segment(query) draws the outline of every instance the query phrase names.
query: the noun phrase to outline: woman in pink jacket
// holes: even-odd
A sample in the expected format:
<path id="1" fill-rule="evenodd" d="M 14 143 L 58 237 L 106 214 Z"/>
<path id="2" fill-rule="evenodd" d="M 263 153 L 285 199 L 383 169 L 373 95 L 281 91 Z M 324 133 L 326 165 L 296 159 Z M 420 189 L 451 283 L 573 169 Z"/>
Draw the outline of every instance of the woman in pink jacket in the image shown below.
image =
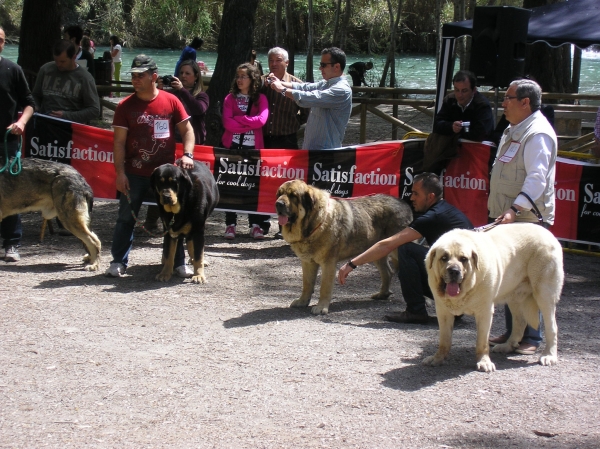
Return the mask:
<path id="1" fill-rule="evenodd" d="M 225 148 L 234 149 L 260 149 L 264 147 L 262 128 L 266 123 L 268 118 L 268 101 L 265 95 L 259 93 L 261 82 L 260 73 L 256 67 L 248 63 L 238 66 L 231 90 L 224 100 L 222 118 L 225 131 L 222 137 L 222 143 Z M 269 230 L 270 226 L 270 215 L 248 214 L 251 237 L 257 240 L 262 240 Z M 229 240 L 235 240 L 237 220 L 237 214 L 233 212 L 226 212 L 226 229 L 224 237 Z"/>

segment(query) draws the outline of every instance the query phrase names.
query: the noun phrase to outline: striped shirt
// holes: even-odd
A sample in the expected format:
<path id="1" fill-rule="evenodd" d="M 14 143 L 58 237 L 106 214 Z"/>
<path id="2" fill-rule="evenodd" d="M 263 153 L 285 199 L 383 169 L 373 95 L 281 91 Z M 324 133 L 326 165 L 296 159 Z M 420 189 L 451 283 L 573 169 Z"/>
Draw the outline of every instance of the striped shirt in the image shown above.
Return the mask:
<path id="1" fill-rule="evenodd" d="M 267 96 L 269 107 L 269 117 L 267 122 L 263 128 L 263 136 L 286 136 L 297 132 L 302 124 L 306 122 L 310 110 L 306 108 L 301 108 L 291 99 L 272 89 L 269 84 L 265 84 L 266 75 L 263 78 L 263 85 L 260 92 Z M 302 81 L 286 72 L 281 80 L 284 82 L 295 82 L 302 83 Z"/>
<path id="2" fill-rule="evenodd" d="M 351 114 L 352 106 L 352 90 L 344 75 L 315 83 L 292 83 L 292 95 L 297 104 L 302 107 L 310 107 L 310 114 L 307 122 L 302 149 L 325 149 L 341 147 L 347 124 Z"/>

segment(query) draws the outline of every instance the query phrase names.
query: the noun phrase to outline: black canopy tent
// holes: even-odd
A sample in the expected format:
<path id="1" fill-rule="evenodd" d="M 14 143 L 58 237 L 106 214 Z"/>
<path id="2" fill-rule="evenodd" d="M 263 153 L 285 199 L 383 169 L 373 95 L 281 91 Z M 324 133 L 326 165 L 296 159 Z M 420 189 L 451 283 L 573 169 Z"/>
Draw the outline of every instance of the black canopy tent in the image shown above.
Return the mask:
<path id="1" fill-rule="evenodd" d="M 568 0 L 564 2 L 533 8 L 528 27 L 527 43 L 544 42 L 555 47 L 566 44 L 573 44 L 583 49 L 595 44 L 600 44 L 600 0 Z M 468 20 L 444 24 L 442 28 L 442 41 L 437 82 L 436 111 L 440 108 L 446 91 L 445 87 L 449 85 L 453 75 L 451 64 L 455 38 L 466 35 L 471 35 L 473 28 L 473 20 Z"/>

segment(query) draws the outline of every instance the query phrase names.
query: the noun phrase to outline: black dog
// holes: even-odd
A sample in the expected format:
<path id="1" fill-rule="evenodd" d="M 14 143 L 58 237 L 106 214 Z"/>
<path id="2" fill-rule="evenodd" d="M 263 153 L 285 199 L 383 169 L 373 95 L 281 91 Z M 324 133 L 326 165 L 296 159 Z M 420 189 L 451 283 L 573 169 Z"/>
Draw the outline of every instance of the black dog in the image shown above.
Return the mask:
<path id="1" fill-rule="evenodd" d="M 160 281 L 167 281 L 172 277 L 177 240 L 183 235 L 186 239 L 188 251 L 193 260 L 194 272 L 192 279 L 193 283 L 205 283 L 204 264 L 205 222 L 219 201 L 219 193 L 213 175 L 205 164 L 195 161 L 193 169 L 183 169 L 179 167 L 180 160 L 174 164 L 164 164 L 153 171 L 151 178 L 151 185 L 154 192 L 162 221 L 167 232 L 166 238 L 170 240 L 163 255 L 163 269 L 155 278 Z"/>

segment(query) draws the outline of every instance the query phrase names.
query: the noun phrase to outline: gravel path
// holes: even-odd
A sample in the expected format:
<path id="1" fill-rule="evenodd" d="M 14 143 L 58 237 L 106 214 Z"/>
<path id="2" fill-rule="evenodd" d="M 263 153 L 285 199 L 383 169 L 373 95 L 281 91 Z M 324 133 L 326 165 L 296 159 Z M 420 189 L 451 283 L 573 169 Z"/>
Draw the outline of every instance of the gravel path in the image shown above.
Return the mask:
<path id="1" fill-rule="evenodd" d="M 438 368 L 422 367 L 421 360 L 435 351 L 438 331 L 435 326 L 399 325 L 382 320 L 386 313 L 404 308 L 397 279 L 391 287 L 396 293 L 388 302 L 368 299 L 378 287 L 377 269 L 368 265 L 352 274 L 346 287 L 336 286 L 329 315 L 316 317 L 307 310 L 287 307 L 301 292 L 301 265 L 285 242 L 268 237 L 259 243 L 242 234 L 233 244 L 222 239 L 223 213 L 214 214 L 207 230 L 208 285 L 195 285 L 177 278 L 165 284 L 153 280 L 159 270 L 160 240 L 137 232 L 127 277 L 115 280 L 81 270 L 82 245 L 74 238 L 49 235 L 39 244 L 40 215 L 25 214 L 22 259 L 18 264 L 0 263 L 0 448 L 164 448 L 597 448 L 600 443 L 599 340 L 600 298 L 600 258 L 566 254 L 566 283 L 558 312 L 560 364 L 552 368 L 538 366 L 536 356 L 492 355 L 498 371 L 490 374 L 475 372 L 475 326 L 471 316 L 456 326 L 449 364 Z M 104 246 L 103 268 L 107 266 L 117 204 L 96 202 L 93 225 Z M 497 311 L 493 333 L 502 332 L 503 315 Z"/>

